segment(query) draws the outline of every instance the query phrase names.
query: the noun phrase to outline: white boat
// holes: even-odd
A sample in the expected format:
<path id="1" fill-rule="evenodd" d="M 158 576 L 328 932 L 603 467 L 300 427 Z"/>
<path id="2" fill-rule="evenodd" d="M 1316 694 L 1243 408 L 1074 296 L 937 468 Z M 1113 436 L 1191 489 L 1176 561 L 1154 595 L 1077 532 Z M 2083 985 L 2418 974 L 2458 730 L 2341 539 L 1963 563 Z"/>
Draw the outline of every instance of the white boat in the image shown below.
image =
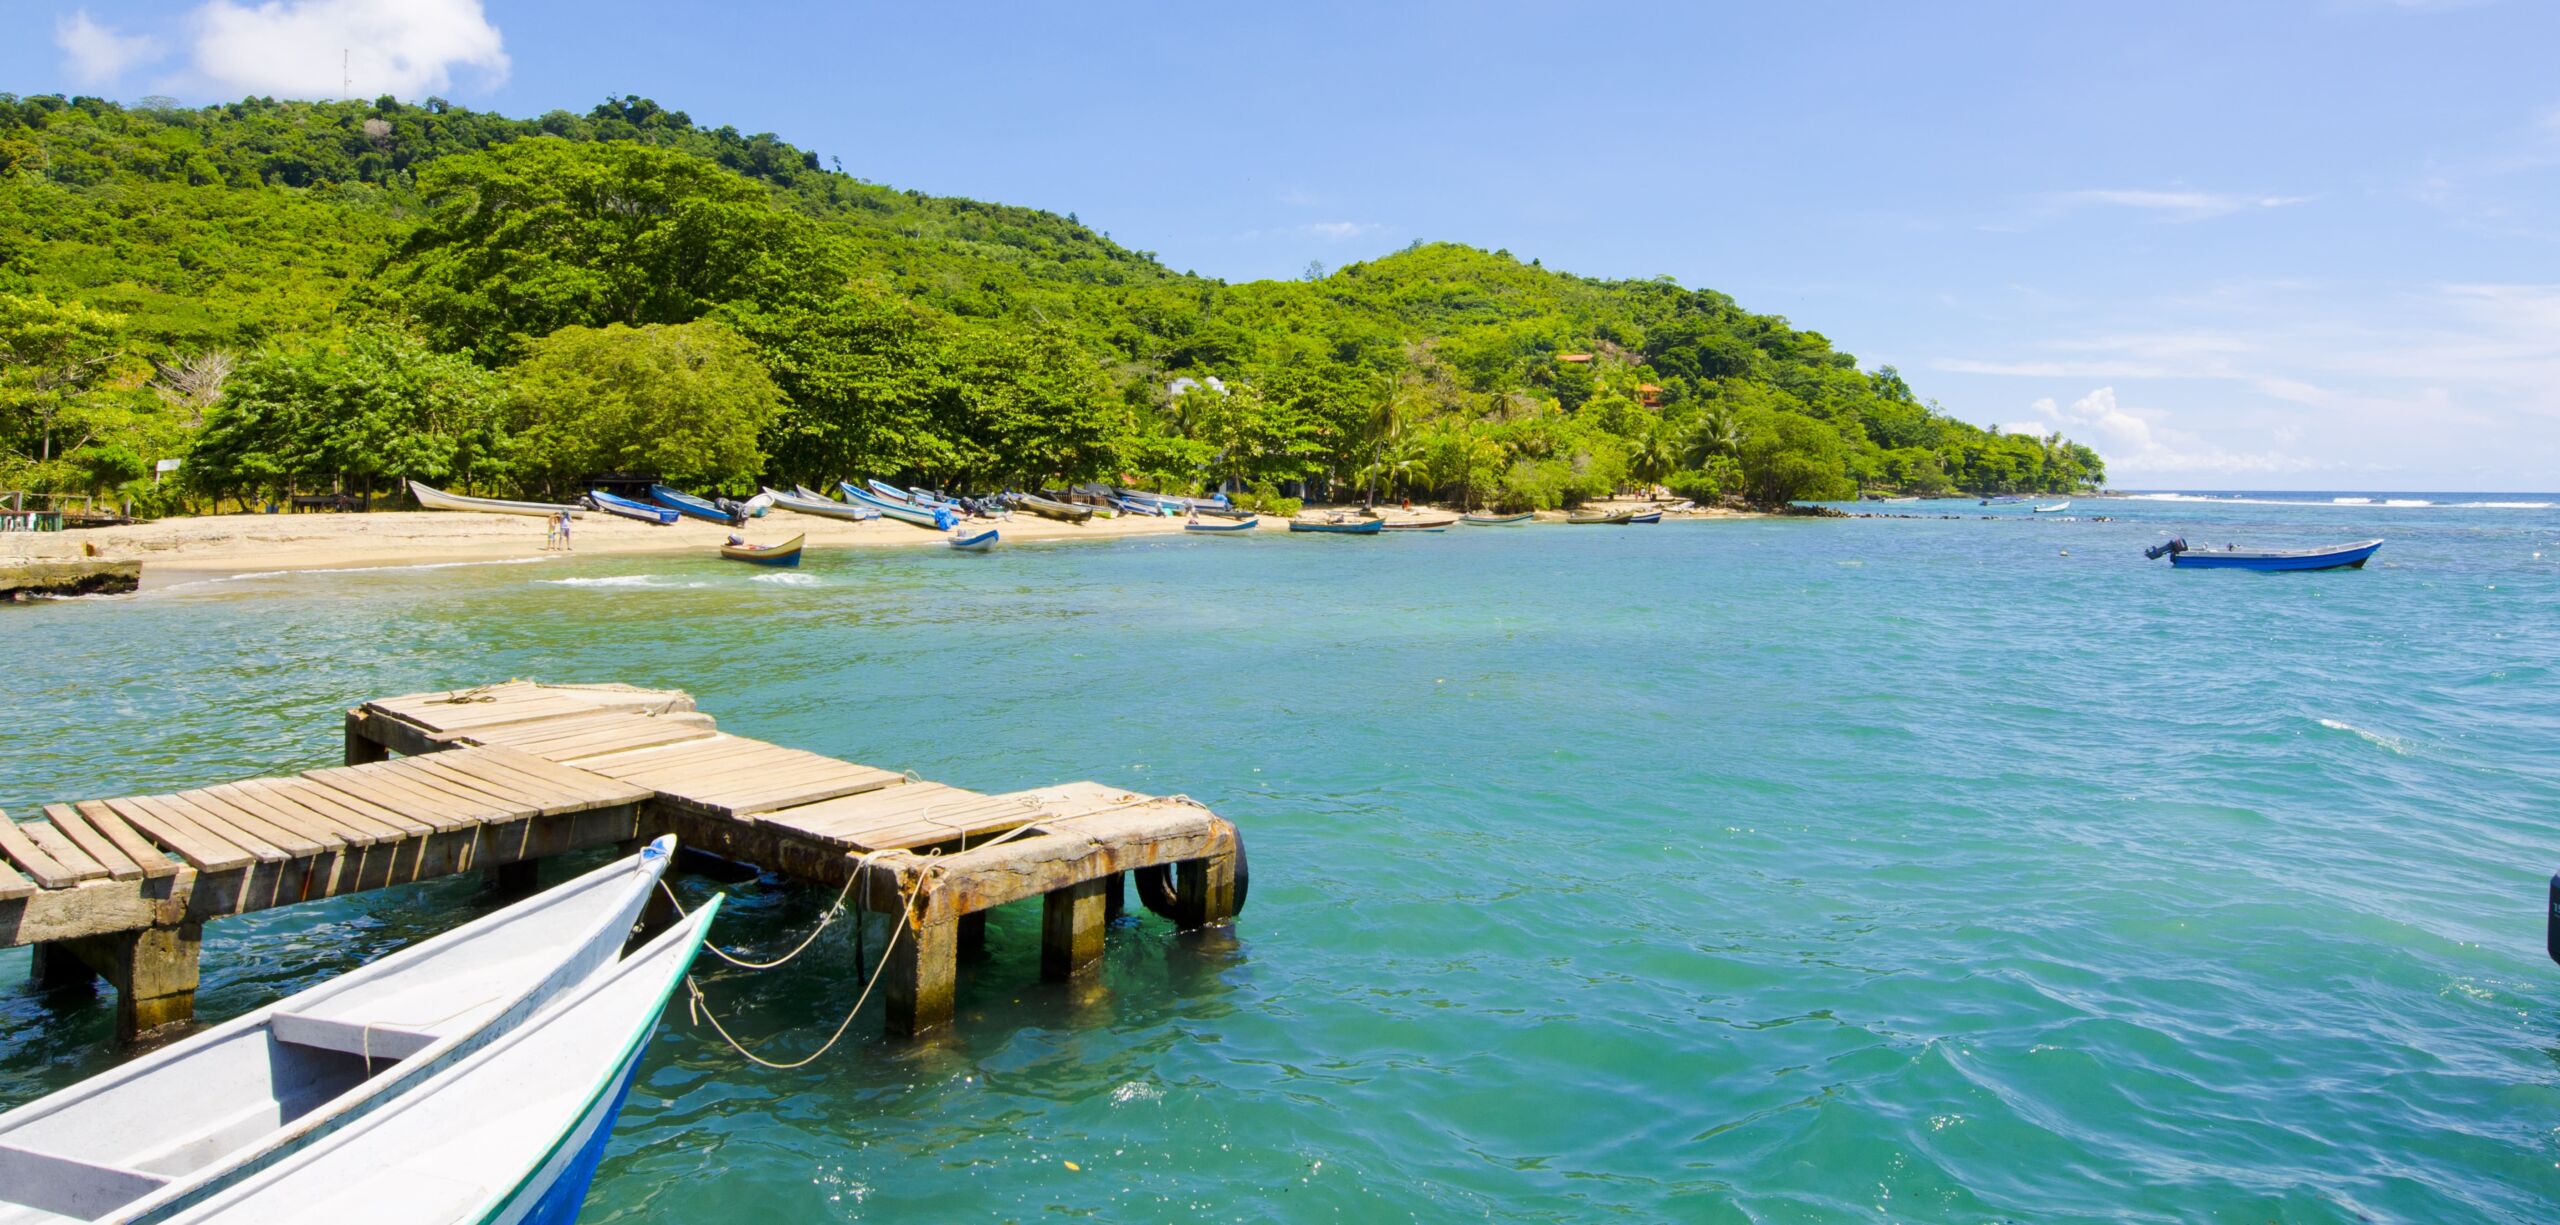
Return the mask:
<path id="1" fill-rule="evenodd" d="M 775 504 L 770 491 L 766 491 L 746 500 L 744 506 L 748 516 L 760 518 Z"/>
<path id="2" fill-rule="evenodd" d="M 2032 512 L 2038 514 L 2062 512 L 2069 509 L 2072 504 L 2069 499 L 2049 506 L 2036 506 L 2032 508 Z"/>
<path id="3" fill-rule="evenodd" d="M 612 968 L 673 850 L 671 836 L 626 859 L 0 1115 L 0 1223 L 158 1220 L 253 1174 L 385 1104 L 513 1029 Z"/>
<path id="4" fill-rule="evenodd" d="M 565 511 L 574 517 L 583 517 L 584 509 L 572 505 L 495 499 L 453 494 L 411 480 L 409 485 L 413 494 L 422 507 L 432 510 L 463 511 L 534 516 L 553 516 Z"/>
<path id="5" fill-rule="evenodd" d="M 575 995 L 336 1134 L 170 1220 L 225 1225 L 332 1225 L 359 1221 L 380 1224 L 571 1222 L 581 1206 L 649 1040 L 704 938 L 721 900 L 716 896 Z"/>
<path id="6" fill-rule="evenodd" d="M 760 495 L 771 499 L 772 505 L 797 513 L 855 522 L 879 517 L 877 511 L 866 507 L 851 506 L 804 489 L 797 494 L 765 488 Z"/>

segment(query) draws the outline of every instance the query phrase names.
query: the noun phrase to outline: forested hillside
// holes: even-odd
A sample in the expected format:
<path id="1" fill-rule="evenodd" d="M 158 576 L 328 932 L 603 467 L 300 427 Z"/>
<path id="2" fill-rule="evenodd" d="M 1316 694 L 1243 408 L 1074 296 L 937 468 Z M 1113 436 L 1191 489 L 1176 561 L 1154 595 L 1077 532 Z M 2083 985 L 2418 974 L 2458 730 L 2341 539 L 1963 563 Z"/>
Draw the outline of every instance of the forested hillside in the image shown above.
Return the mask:
<path id="1" fill-rule="evenodd" d="M 1882 491 L 2061 491 L 2103 479 L 2099 457 L 2077 444 L 1983 431 L 1934 411 L 1890 367 L 1866 372 L 1819 334 L 1669 281 L 1594 281 L 1460 245 L 1425 245 L 1300 281 L 1233 284 L 1179 273 L 1055 213 L 897 191 L 855 179 L 771 135 L 710 129 L 638 97 L 520 121 L 443 104 L 247 102 L 195 110 L 0 94 L 0 488 L 120 493 L 155 511 L 315 487 L 393 488 L 399 479 L 556 495 L 590 471 L 641 468 L 711 489 L 878 474 L 969 488 L 1100 477 L 1184 490 L 1207 485 L 1446 497 L 1509 507 L 1556 507 L 1640 482 L 1764 503 Z M 183 480 L 151 485 L 150 461 L 176 456 Z"/>

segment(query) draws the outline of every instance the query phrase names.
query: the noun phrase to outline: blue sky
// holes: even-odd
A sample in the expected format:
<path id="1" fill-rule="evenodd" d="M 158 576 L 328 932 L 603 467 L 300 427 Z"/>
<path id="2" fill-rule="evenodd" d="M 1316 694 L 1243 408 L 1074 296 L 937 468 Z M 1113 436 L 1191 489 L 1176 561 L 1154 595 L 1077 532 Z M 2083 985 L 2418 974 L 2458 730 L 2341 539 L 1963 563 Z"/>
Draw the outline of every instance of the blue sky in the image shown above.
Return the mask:
<path id="1" fill-rule="evenodd" d="M 2547 490 L 2560 485 L 2560 8 L 2537 0 L 2304 0 L 2300 3 L 1567 5 L 884 5 L 802 2 L 539 4 L 488 0 L 139 0 L 129 3 L 0 0 L 0 21 L 35 36 L 0 41 L 0 90 L 217 101 L 250 93 L 334 97 L 349 50 L 357 96 L 393 92 L 527 115 L 637 92 L 714 125 L 773 131 L 875 182 L 1067 211 L 1178 268 L 1242 280 L 1374 257 L 1417 239 L 1468 241 L 1592 276 L 1675 276 L 1823 332 L 1870 366 L 1889 362 L 1953 414 L 1987 424 L 2059 430 L 2100 448 L 2122 487 Z"/>

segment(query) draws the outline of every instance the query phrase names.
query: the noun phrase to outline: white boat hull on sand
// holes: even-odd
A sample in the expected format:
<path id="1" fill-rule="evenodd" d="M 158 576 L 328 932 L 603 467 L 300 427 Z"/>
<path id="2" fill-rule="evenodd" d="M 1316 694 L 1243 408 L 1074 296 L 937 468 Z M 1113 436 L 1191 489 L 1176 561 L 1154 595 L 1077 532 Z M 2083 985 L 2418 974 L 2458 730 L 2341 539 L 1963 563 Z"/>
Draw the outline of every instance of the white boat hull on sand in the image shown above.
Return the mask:
<path id="1" fill-rule="evenodd" d="M 664 837 L 645 851 L 43 1098 L 0 1115 L 0 1223 L 160 1220 L 298 1151 L 456 1063 L 611 969 L 672 852 L 673 839 Z"/>
<path id="2" fill-rule="evenodd" d="M 449 493 L 412 480 L 409 484 L 413 495 L 423 508 L 433 510 L 460 511 L 546 517 L 566 512 L 573 517 L 583 517 L 584 509 L 570 505 L 483 498 Z"/>

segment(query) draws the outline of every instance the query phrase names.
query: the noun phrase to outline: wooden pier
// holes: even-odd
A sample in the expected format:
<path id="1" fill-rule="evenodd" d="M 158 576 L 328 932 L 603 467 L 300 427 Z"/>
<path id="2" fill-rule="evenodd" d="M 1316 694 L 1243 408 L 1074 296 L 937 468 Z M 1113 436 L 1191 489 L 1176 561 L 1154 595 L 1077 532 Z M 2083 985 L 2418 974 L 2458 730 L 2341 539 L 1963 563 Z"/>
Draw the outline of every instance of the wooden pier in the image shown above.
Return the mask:
<path id="1" fill-rule="evenodd" d="M 511 682 L 469 690 L 376 699 L 346 712 L 344 766 L 159 795 L 46 805 L 44 821 L 0 821 L 0 946 L 36 944 L 36 975 L 52 981 L 101 976 L 118 990 L 118 1034 L 128 1038 L 191 1018 L 201 925 L 220 917 L 476 870 L 519 874 L 547 856 L 674 833 L 682 846 L 849 892 L 850 903 L 907 925 L 881 970 L 888 1031 L 911 1035 L 949 1022 L 961 946 L 983 939 L 985 911 L 1008 902 L 1043 896 L 1042 975 L 1059 980 L 1089 972 L 1100 960 L 1104 922 L 1119 909 L 1126 873 L 1141 873 L 1141 900 L 1183 928 L 1228 924 L 1242 903 L 1241 850 L 1235 826 L 1187 799 L 1149 796 L 1086 782 L 990 796 L 722 732 L 679 691 Z"/>

